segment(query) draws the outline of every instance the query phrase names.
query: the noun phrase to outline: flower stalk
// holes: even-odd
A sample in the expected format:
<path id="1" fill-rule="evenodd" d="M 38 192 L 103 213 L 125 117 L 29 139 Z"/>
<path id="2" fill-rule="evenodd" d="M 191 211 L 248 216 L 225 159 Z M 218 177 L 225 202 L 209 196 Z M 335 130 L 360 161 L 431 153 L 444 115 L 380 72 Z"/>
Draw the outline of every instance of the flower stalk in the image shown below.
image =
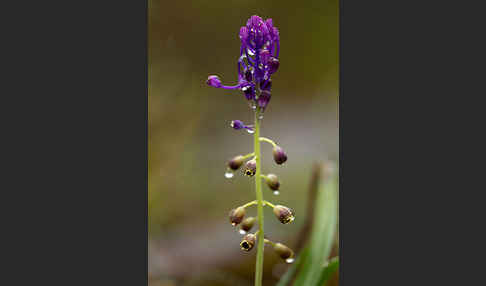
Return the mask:
<path id="1" fill-rule="evenodd" d="M 272 19 L 263 20 L 260 16 L 253 15 L 248 19 L 247 24 L 240 28 L 239 37 L 241 41 L 240 54 L 237 65 L 238 69 L 238 83 L 233 86 L 223 85 L 218 75 L 210 75 L 206 82 L 209 86 L 226 89 L 240 89 L 254 113 L 254 125 L 246 125 L 242 120 L 232 120 L 230 126 L 236 130 L 246 129 L 248 133 L 253 134 L 254 144 L 254 151 L 246 155 L 239 155 L 233 158 L 228 162 L 225 177 L 229 179 L 234 176 L 234 172 L 243 166 L 243 174 L 249 177 L 254 177 L 256 200 L 247 203 L 230 211 L 229 218 L 233 226 L 239 225 L 240 233 L 245 235 L 240 244 L 242 250 L 251 251 L 256 243 L 257 253 L 255 271 L 255 286 L 262 286 L 263 273 L 264 247 L 265 243 L 271 244 L 275 252 L 288 263 L 293 263 L 293 253 L 291 249 L 280 243 L 275 243 L 267 239 L 264 234 L 264 216 L 263 209 L 265 205 L 272 208 L 275 215 L 281 223 L 286 224 L 294 220 L 293 210 L 281 205 L 275 205 L 263 199 L 262 179 L 264 179 L 268 187 L 272 190 L 274 195 L 279 195 L 280 182 L 276 174 L 262 175 L 262 160 L 260 142 L 267 142 L 273 146 L 273 157 L 276 164 L 281 165 L 287 161 L 287 156 L 283 149 L 272 140 L 264 137 L 260 137 L 261 121 L 272 96 L 271 90 L 272 84 L 271 76 L 276 72 L 279 66 L 279 52 L 280 48 L 279 31 L 273 24 Z M 245 208 L 253 205 L 257 205 L 257 218 L 251 217 L 245 218 Z M 248 233 L 252 228 L 254 223 L 258 223 L 258 230 L 254 233 Z"/>
<path id="2" fill-rule="evenodd" d="M 266 142 L 272 144 L 273 147 L 276 147 L 277 145 L 274 141 L 265 137 L 259 137 L 259 141 Z"/>
<path id="3" fill-rule="evenodd" d="M 254 154 L 255 154 L 257 169 L 256 167 L 255 185 L 255 189 L 257 201 L 257 215 L 259 227 L 259 237 L 257 243 L 257 254 L 255 270 L 255 286 L 262 286 L 263 266 L 264 238 L 264 222 L 263 205 L 264 205 L 262 189 L 261 170 L 261 166 L 260 137 L 260 122 L 258 114 L 258 110 L 255 111 L 254 136 Z"/>

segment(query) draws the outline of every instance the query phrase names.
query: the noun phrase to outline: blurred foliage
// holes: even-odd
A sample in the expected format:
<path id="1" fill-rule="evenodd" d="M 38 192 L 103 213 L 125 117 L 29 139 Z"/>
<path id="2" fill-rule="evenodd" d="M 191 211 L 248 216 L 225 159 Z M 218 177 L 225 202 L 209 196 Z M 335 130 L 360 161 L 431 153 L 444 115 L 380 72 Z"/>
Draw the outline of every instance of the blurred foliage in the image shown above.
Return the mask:
<path id="1" fill-rule="evenodd" d="M 300 286 L 321 286 L 328 280 L 337 268 L 339 263 L 337 257 L 330 259 L 332 254 L 333 246 L 337 246 L 338 210 L 338 174 L 335 166 L 325 163 L 323 172 L 324 176 L 319 180 L 314 210 L 312 216 L 312 227 L 310 236 L 306 245 L 297 258 L 296 262 L 293 264 L 279 282 L 276 286 L 285 286 L 289 285 Z"/>
<path id="2" fill-rule="evenodd" d="M 323 180 L 320 185 L 317 197 L 316 206 L 314 216 L 315 217 L 312 231 L 309 243 L 309 254 L 304 262 L 295 282 L 294 286 L 317 285 L 322 271 L 331 253 L 332 247 L 335 241 L 335 235 L 337 227 L 338 207 L 338 177 L 334 176 L 327 181 Z"/>
<path id="3" fill-rule="evenodd" d="M 238 247 L 240 236 L 229 226 L 226 213 L 232 208 L 255 198 L 253 181 L 239 175 L 229 181 L 223 176 L 227 160 L 237 154 L 245 154 L 252 150 L 252 136 L 229 129 L 229 122 L 234 119 L 250 122 L 252 115 L 240 92 L 221 90 L 207 87 L 204 82 L 209 74 L 218 74 L 224 82 L 230 84 L 237 80 L 236 63 L 239 51 L 238 30 L 251 15 L 257 14 L 265 18 L 271 17 L 280 31 L 281 39 L 280 70 L 273 76 L 273 96 L 263 121 L 262 135 L 276 140 L 287 152 L 289 159 L 283 167 L 274 165 L 271 156 L 271 146 L 262 146 L 264 172 L 276 173 L 282 182 L 281 195 L 275 198 L 267 188 L 264 193 L 265 199 L 291 206 L 296 212 L 298 218 L 290 225 L 283 227 L 272 216 L 271 210 L 266 213 L 266 228 L 273 239 L 293 246 L 303 222 L 298 215 L 305 213 L 306 189 L 313 161 L 338 160 L 338 1 L 302 1 L 297 3 L 282 1 L 240 1 L 236 0 L 216 1 L 161 1 L 150 0 L 148 13 L 149 117 L 149 267 L 152 285 L 252 285 L 255 253 L 242 254 Z M 280 262 L 269 250 L 265 255 L 265 285 L 274 285 L 289 266 Z"/>
<path id="4" fill-rule="evenodd" d="M 337 273 L 339 266 L 339 257 L 333 257 L 322 269 L 318 280 L 317 285 L 326 285 L 326 284 L 332 277 L 332 275 Z"/>

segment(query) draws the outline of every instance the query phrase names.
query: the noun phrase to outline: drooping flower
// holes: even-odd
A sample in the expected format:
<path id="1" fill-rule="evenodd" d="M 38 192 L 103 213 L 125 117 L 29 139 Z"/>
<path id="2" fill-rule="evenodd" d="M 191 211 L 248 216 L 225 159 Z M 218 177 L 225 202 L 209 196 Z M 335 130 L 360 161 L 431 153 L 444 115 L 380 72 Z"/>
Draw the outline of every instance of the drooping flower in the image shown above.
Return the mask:
<path id="1" fill-rule="evenodd" d="M 239 207 L 230 211 L 229 216 L 230 223 L 234 226 L 238 225 L 243 219 L 246 213 L 245 208 L 243 207 Z"/>
<path id="2" fill-rule="evenodd" d="M 233 158 L 227 163 L 229 169 L 230 168 L 232 170 L 238 170 L 244 162 L 244 157 L 240 155 L 237 156 Z"/>
<path id="3" fill-rule="evenodd" d="M 240 227 L 241 229 L 242 230 L 246 232 L 250 231 L 254 224 L 257 220 L 255 217 L 249 217 L 245 219 L 242 222 Z"/>
<path id="4" fill-rule="evenodd" d="M 273 152 L 274 161 L 278 164 L 280 165 L 287 161 L 287 156 L 283 149 L 279 146 L 274 146 L 272 154 Z"/>
<path id="5" fill-rule="evenodd" d="M 256 235 L 250 233 L 246 235 L 245 235 L 243 239 L 240 243 L 241 249 L 245 251 L 249 251 L 252 249 L 256 242 Z"/>
<path id="6" fill-rule="evenodd" d="M 244 173 L 247 176 L 251 177 L 255 175 L 256 171 L 256 161 L 257 160 L 253 159 L 249 161 L 248 161 L 245 166 Z"/>
<path id="7" fill-rule="evenodd" d="M 266 182 L 270 189 L 274 190 L 278 190 L 280 186 L 280 183 L 277 176 L 274 174 L 268 174 L 265 179 Z"/>
<path id="8" fill-rule="evenodd" d="M 286 224 L 291 222 L 294 220 L 294 216 L 293 212 L 290 208 L 280 205 L 276 205 L 273 209 L 273 211 L 275 215 L 279 220 L 281 223 Z"/>
<path id="9" fill-rule="evenodd" d="M 283 259 L 288 259 L 294 257 L 294 252 L 290 248 L 285 245 L 281 243 L 275 243 L 273 246 L 274 249 L 277 254 Z"/>

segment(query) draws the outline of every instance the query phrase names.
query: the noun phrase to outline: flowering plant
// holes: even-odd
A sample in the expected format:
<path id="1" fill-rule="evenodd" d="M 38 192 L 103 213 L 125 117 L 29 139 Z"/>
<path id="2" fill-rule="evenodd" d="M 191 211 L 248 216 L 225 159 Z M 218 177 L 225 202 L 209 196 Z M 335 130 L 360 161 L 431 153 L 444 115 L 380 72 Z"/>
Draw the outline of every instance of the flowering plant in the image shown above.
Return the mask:
<path id="1" fill-rule="evenodd" d="M 218 75 L 210 75 L 207 80 L 207 84 L 212 87 L 233 90 L 241 90 L 254 113 L 254 125 L 246 125 L 240 120 L 231 121 L 231 127 L 237 130 L 245 129 L 254 136 L 254 152 L 244 155 L 238 155 L 228 162 L 225 176 L 229 178 L 233 177 L 235 171 L 244 165 L 243 172 L 247 176 L 255 178 L 256 200 L 249 202 L 230 211 L 229 218 L 231 225 L 240 227 L 240 233 L 245 234 L 240 244 L 242 250 L 251 251 L 256 243 L 257 251 L 255 278 L 255 285 L 262 285 L 263 265 L 263 255 L 264 243 L 270 244 L 278 255 L 288 263 L 292 263 L 294 259 L 294 252 L 288 247 L 281 243 L 275 243 L 266 237 L 264 231 L 264 220 L 263 207 L 268 206 L 272 208 L 275 215 L 281 223 L 286 224 L 294 221 L 294 213 L 290 208 L 280 205 L 275 205 L 263 199 L 262 180 L 264 180 L 270 189 L 277 195 L 280 187 L 280 182 L 275 174 L 262 175 L 261 170 L 261 161 L 260 142 L 266 142 L 273 145 L 273 156 L 275 163 L 281 165 L 287 161 L 287 156 L 283 149 L 272 140 L 264 137 L 260 137 L 260 128 L 264 112 L 270 101 L 272 84 L 271 77 L 279 68 L 279 59 L 280 44 L 279 31 L 273 24 L 272 19 L 263 20 L 260 16 L 251 16 L 248 20 L 246 25 L 240 28 L 239 37 L 241 42 L 239 58 L 237 62 L 238 76 L 238 84 L 230 86 L 223 85 Z M 246 208 L 257 204 L 257 218 L 251 217 L 245 218 Z M 256 221 L 259 229 L 254 233 L 249 233 Z"/>

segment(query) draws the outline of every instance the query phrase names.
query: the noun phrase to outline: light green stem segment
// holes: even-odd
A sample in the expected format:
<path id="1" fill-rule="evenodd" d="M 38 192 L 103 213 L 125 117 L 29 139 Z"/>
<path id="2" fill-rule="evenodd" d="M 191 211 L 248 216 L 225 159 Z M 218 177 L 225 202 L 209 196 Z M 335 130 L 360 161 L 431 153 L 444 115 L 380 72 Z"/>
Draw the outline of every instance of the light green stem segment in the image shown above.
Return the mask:
<path id="1" fill-rule="evenodd" d="M 276 206 L 271 203 L 267 201 L 264 201 L 265 205 L 267 205 L 271 207 L 272 208 L 274 208 Z"/>
<path id="2" fill-rule="evenodd" d="M 264 239 L 264 242 L 273 245 L 271 246 L 275 246 L 275 243 L 267 239 Z"/>
<path id="3" fill-rule="evenodd" d="M 241 206 L 241 207 L 245 208 L 253 205 L 257 205 L 258 203 L 258 201 L 256 200 L 249 202 Z M 265 207 L 267 205 L 273 208 L 276 207 L 273 204 L 265 200 L 263 200 L 264 204 Z"/>
<path id="4" fill-rule="evenodd" d="M 249 202 L 241 206 L 241 207 L 245 208 L 251 206 L 252 205 L 256 205 L 257 203 L 257 201 L 255 200 L 250 202 Z"/>
<path id="5" fill-rule="evenodd" d="M 248 154 L 243 156 L 243 158 L 244 160 L 250 157 L 254 156 L 254 153 L 250 153 Z"/>
<path id="6" fill-rule="evenodd" d="M 266 142 L 272 144 L 274 148 L 275 147 L 278 145 L 274 142 L 274 141 L 268 138 L 264 137 L 260 137 L 259 140 L 260 141 Z"/>
<path id="7" fill-rule="evenodd" d="M 260 122 L 258 116 L 259 111 L 257 109 L 255 112 L 254 137 L 254 152 L 256 161 L 255 187 L 257 202 L 258 202 L 257 206 L 259 231 L 257 248 L 257 252 L 255 274 L 255 286 L 262 286 L 263 267 L 264 251 L 264 219 L 263 208 L 264 204 L 262 191 L 261 174 L 261 166 L 260 137 Z"/>

